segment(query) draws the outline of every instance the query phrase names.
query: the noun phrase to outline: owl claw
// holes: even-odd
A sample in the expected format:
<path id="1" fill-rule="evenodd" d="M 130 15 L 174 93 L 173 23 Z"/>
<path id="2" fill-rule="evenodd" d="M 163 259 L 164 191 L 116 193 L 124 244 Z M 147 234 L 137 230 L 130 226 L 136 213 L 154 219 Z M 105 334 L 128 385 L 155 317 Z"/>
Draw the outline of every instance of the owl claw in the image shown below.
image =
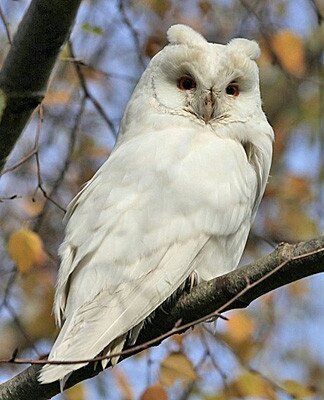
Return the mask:
<path id="1" fill-rule="evenodd" d="M 191 291 L 194 287 L 198 285 L 199 281 L 199 277 L 197 271 L 194 271 L 190 274 L 189 279 L 189 290 Z"/>

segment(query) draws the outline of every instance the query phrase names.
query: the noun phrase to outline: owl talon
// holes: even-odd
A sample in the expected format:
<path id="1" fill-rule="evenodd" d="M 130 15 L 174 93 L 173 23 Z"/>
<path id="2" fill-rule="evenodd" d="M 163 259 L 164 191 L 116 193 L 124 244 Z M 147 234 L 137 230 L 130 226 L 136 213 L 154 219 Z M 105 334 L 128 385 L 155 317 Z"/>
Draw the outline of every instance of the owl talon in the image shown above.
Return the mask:
<path id="1" fill-rule="evenodd" d="M 197 271 L 194 271 L 190 274 L 189 279 L 189 291 L 191 291 L 194 287 L 198 285 L 199 281 L 199 279 Z"/>

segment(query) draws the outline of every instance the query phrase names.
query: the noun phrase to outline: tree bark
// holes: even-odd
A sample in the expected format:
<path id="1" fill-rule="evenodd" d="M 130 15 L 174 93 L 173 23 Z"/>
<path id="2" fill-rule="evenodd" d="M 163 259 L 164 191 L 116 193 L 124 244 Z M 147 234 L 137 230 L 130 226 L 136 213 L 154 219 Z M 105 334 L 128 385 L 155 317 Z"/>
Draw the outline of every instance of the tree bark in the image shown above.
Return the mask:
<path id="1" fill-rule="evenodd" d="M 154 314 L 150 323 L 144 326 L 136 345 L 142 344 L 167 332 L 171 331 L 181 319 L 181 325 L 196 320 L 207 315 L 216 310 L 225 311 L 233 309 L 246 307 L 255 299 L 275 289 L 297 280 L 317 273 L 324 272 L 324 236 L 294 245 L 286 244 L 279 245 L 276 250 L 253 263 L 199 285 L 189 293 L 181 295 L 170 307 L 167 318 L 164 311 L 157 310 Z M 32 365 L 25 370 L 0 386 L 0 400 L 41 400 L 50 399 L 60 391 L 58 382 L 42 385 L 37 380 L 37 375 L 42 365 Z M 74 372 L 67 382 L 66 388 L 70 387 L 79 382 L 97 375 L 101 370 L 101 365 L 97 362 L 96 369 L 92 363 Z M 120 358 L 120 361 L 140 351 L 137 350 Z M 154 345 L 162 342 L 161 338 Z"/>
<path id="2" fill-rule="evenodd" d="M 19 25 L 12 44 L 0 72 L 0 170 L 2 169 L 7 157 L 18 139 L 23 129 L 37 105 L 41 102 L 44 97 L 47 83 L 59 51 L 61 47 L 67 39 L 76 16 L 81 0 L 33 0 Z"/>

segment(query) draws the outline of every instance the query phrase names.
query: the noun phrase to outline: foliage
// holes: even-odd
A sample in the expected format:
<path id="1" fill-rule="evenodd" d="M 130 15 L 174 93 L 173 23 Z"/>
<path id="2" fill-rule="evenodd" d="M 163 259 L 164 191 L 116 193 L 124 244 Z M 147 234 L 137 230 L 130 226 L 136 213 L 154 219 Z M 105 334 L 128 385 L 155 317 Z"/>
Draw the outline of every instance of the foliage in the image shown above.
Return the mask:
<path id="1" fill-rule="evenodd" d="M 272 245 L 282 241 L 299 241 L 316 235 L 323 227 L 323 139 L 320 135 L 320 119 L 323 97 L 320 91 L 322 35 L 313 1 L 303 0 L 298 6 L 292 1 L 205 1 L 191 0 L 185 2 L 148 0 L 134 1 L 111 2 L 97 1 L 84 1 L 71 36 L 72 48 L 65 46 L 62 50 L 45 98 L 8 160 L 0 182 L 0 241 L 1 261 L 0 270 L 0 357 L 8 357 L 17 347 L 20 354 L 35 356 L 49 351 L 55 332 L 51 310 L 58 263 L 57 250 L 63 235 L 62 210 L 109 155 L 124 108 L 131 92 L 146 63 L 166 44 L 165 32 L 172 23 L 188 23 L 211 40 L 224 43 L 236 35 L 258 40 L 263 51 L 259 61 L 264 108 L 275 131 L 274 158 L 269 184 L 245 252 L 244 261 L 257 258 Z M 127 361 L 89 382 L 85 382 L 66 392 L 66 399 L 114 398 L 150 400 L 183 399 L 228 400 L 243 398 L 268 399 L 318 399 L 324 397 L 323 347 L 320 343 L 319 299 L 324 299 L 316 278 L 296 283 L 264 297 L 247 311 L 231 313 L 228 321 L 197 328 L 183 336 L 175 336 L 159 347 Z M 12 31 L 21 18 L 28 1 L 15 2 L 4 0 L 1 7 Z M 7 48 L 6 30 L 1 29 L 0 60 L 2 64 Z M 2 379 L 15 372 L 1 365 Z M 0 114 L 4 100 L 0 92 Z"/>

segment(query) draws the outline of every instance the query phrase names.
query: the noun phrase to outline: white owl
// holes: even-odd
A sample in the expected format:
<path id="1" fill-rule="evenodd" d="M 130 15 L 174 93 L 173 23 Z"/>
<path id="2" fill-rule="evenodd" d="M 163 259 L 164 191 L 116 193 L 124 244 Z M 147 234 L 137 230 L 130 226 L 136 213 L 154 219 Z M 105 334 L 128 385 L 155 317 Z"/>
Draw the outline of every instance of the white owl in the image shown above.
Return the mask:
<path id="1" fill-rule="evenodd" d="M 48 359 L 64 360 L 91 359 L 99 354 L 120 351 L 126 343 L 134 342 L 145 319 L 154 310 L 194 273 L 200 281 L 209 280 L 236 268 L 242 255 L 251 225 L 265 188 L 271 163 L 273 132 L 262 110 L 259 88 L 258 68 L 255 61 L 260 52 L 257 43 L 244 39 L 235 39 L 226 45 L 209 43 L 198 33 L 185 25 L 174 25 L 168 31 L 169 44 L 153 58 L 140 80 L 127 106 L 116 146 L 110 157 L 69 205 L 65 240 L 60 249 L 62 259 L 55 297 L 55 315 L 62 328 Z M 71 372 L 84 366 L 83 365 L 45 365 L 38 378 L 43 383 L 66 379 Z"/>

